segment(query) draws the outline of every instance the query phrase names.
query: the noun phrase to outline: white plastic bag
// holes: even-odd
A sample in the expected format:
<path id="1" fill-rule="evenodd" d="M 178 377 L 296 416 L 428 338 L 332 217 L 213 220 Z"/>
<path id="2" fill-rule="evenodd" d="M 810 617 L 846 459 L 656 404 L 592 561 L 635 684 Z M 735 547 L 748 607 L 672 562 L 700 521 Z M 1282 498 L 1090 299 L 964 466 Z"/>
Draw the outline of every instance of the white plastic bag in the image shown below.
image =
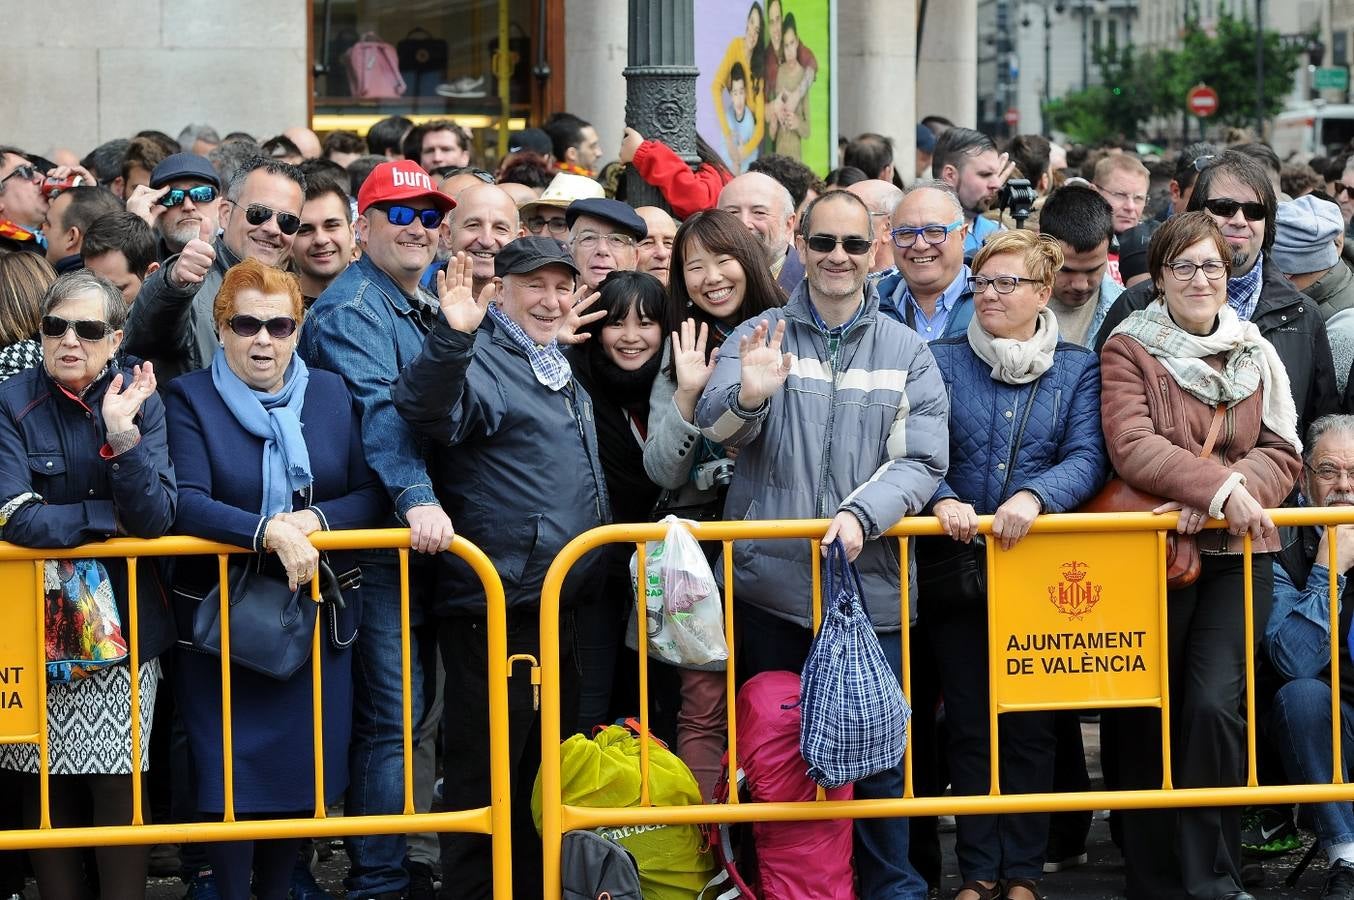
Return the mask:
<path id="1" fill-rule="evenodd" d="M 697 541 L 693 538 L 684 521 L 670 515 L 662 520 L 668 527 L 663 542 L 649 542 L 646 546 L 645 587 L 643 595 L 646 606 L 649 653 L 667 662 L 682 665 L 700 665 L 728 659 L 728 649 L 723 630 L 722 604 L 712 571 Z M 630 561 L 631 579 L 639 597 L 637 553 Z"/>

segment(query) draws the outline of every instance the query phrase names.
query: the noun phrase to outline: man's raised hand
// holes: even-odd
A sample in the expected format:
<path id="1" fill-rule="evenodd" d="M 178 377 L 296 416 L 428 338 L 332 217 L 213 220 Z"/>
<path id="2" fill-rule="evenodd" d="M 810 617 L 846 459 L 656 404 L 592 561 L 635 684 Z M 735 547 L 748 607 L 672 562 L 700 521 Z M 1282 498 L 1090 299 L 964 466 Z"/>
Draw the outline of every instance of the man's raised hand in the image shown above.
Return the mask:
<path id="1" fill-rule="evenodd" d="M 791 353 L 780 351 L 786 325 L 784 319 L 778 322 L 768 341 L 769 326 L 767 320 L 761 320 L 756 326 L 752 334 L 740 337 L 739 348 L 741 368 L 740 389 L 737 403 L 745 410 L 756 409 L 783 386 L 788 376 L 792 363 Z"/>
<path id="2" fill-rule="evenodd" d="M 443 316 L 451 328 L 472 335 L 478 328 L 487 312 L 488 306 L 497 293 L 497 287 L 494 282 L 486 286 L 478 298 L 474 297 L 472 267 L 465 252 L 457 252 L 447 269 L 438 271 L 436 278 L 439 303 Z"/>

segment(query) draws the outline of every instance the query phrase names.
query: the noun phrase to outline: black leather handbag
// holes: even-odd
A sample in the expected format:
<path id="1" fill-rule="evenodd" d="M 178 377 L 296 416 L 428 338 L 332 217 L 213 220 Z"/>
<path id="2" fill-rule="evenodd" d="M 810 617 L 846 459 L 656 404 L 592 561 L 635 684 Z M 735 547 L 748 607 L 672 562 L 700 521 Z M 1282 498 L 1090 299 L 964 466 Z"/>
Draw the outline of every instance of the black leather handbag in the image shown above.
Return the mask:
<path id="1" fill-rule="evenodd" d="M 285 573 L 275 557 L 256 554 L 233 558 L 228 567 L 229 592 L 230 656 L 233 663 L 279 680 L 287 680 L 299 670 L 310 657 L 314 630 L 321 605 L 344 606 L 340 582 L 322 556 L 318 568 L 323 602 L 317 603 L 311 599 L 309 583 L 291 590 Z M 194 648 L 217 657 L 221 656 L 220 587 L 218 583 L 203 598 L 194 614 L 192 637 Z"/>

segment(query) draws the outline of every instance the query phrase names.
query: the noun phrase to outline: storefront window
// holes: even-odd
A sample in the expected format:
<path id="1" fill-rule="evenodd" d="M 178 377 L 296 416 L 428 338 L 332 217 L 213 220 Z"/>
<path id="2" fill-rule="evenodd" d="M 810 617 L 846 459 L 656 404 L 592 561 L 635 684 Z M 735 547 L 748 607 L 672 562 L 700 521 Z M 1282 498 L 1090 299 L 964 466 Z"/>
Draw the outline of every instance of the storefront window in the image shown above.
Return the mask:
<path id="1" fill-rule="evenodd" d="M 314 77 L 314 126 L 319 132 L 344 128 L 363 133 L 375 120 L 394 114 L 416 119 L 448 117 L 475 131 L 478 139 L 485 130 L 497 127 L 502 113 L 494 64 L 499 45 L 499 3 L 507 4 L 511 26 L 507 49 L 510 55 L 510 128 L 522 128 L 530 111 L 531 71 L 535 59 L 531 0 L 312 0 L 316 73 Z"/>

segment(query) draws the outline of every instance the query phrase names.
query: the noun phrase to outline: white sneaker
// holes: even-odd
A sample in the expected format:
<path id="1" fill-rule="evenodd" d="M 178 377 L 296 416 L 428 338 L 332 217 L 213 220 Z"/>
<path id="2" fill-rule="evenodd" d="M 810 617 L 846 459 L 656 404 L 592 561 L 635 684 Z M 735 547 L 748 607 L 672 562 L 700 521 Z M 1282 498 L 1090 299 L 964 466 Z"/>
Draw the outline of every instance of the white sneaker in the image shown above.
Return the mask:
<path id="1" fill-rule="evenodd" d="M 439 85 L 434 89 L 437 95 L 452 98 L 482 98 L 487 96 L 487 76 L 472 77 L 466 76 L 451 82 Z"/>

